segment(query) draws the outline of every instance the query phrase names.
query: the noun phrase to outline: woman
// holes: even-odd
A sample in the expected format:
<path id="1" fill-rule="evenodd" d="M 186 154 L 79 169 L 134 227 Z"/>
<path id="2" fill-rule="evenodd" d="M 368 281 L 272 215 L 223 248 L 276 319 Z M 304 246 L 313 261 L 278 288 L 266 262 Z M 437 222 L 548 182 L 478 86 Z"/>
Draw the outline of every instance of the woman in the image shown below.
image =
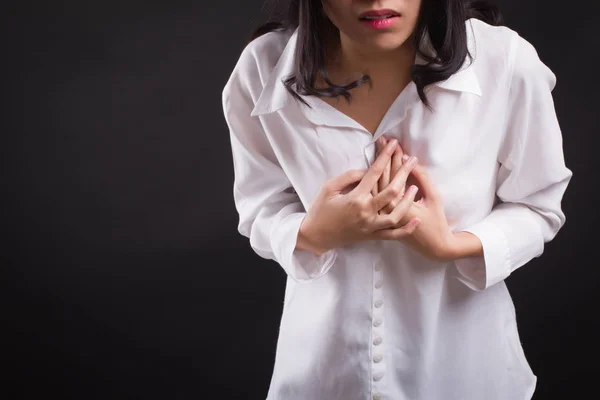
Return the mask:
<path id="1" fill-rule="evenodd" d="M 512 400 L 532 398 L 537 379 L 527 363 L 519 340 L 513 303 L 503 279 L 542 252 L 566 221 L 560 202 L 572 175 L 564 162 L 561 133 L 550 94 L 557 79 L 539 58 L 533 46 L 514 31 L 501 25 L 499 14 L 488 5 L 457 0 L 290 0 L 290 17 L 287 23 L 266 25 L 242 53 L 223 91 L 223 107 L 230 133 L 235 175 L 234 200 L 240 218 L 238 228 L 259 256 L 276 261 L 288 276 L 269 400 L 438 400 Z"/>

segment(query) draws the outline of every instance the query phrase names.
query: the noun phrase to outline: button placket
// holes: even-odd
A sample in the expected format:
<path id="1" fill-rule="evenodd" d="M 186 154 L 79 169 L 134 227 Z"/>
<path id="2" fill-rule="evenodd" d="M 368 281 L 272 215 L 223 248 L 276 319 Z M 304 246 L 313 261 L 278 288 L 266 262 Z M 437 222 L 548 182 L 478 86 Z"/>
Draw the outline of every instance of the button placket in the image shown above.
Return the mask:
<path id="1" fill-rule="evenodd" d="M 373 266 L 373 283 L 372 316 L 372 343 L 371 352 L 372 356 L 371 360 L 371 372 L 372 382 L 371 386 L 373 399 L 383 399 L 383 394 L 382 380 L 385 373 L 385 363 L 382 346 L 384 330 L 383 289 L 384 289 L 383 270 L 381 262 L 378 259 Z"/>

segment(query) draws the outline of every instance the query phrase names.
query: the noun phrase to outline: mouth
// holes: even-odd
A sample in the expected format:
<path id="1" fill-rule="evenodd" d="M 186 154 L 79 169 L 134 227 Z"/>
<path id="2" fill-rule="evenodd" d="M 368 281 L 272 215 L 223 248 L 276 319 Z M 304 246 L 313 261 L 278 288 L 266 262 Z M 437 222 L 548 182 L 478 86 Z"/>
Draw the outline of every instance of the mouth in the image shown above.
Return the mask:
<path id="1" fill-rule="evenodd" d="M 382 9 L 380 10 L 371 10 L 364 12 L 359 16 L 359 20 L 364 21 L 375 21 L 388 19 L 400 16 L 398 12 L 388 9 Z"/>

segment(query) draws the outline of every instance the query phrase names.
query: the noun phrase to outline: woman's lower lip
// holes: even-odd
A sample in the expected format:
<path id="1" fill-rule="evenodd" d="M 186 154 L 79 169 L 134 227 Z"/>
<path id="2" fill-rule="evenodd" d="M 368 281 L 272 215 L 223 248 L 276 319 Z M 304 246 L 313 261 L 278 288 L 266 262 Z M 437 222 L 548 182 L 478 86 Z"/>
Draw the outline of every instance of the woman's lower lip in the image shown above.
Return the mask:
<path id="1" fill-rule="evenodd" d="M 393 24 L 399 20 L 399 16 L 392 16 L 392 17 L 381 19 L 362 19 L 361 22 L 367 26 L 374 29 L 384 29 L 388 28 L 393 25 Z"/>

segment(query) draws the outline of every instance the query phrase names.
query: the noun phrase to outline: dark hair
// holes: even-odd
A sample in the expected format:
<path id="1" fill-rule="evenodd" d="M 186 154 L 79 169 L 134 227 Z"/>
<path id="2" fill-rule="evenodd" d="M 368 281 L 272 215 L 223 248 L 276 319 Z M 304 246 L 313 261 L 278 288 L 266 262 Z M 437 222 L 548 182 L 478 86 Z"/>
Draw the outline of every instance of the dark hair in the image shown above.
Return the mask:
<path id="1" fill-rule="evenodd" d="M 445 80 L 461 68 L 467 55 L 472 59 L 467 47 L 466 19 L 476 18 L 492 25 L 503 25 L 503 19 L 497 7 L 484 0 L 422 0 L 418 19 L 412 39 L 418 52 L 429 64 L 421 65 L 413 65 L 411 69 L 411 79 L 415 82 L 420 99 L 429 107 L 424 91 L 425 86 L 435 82 Z M 257 28 L 252 35 L 252 40 L 268 32 L 292 30 L 298 28 L 298 45 L 296 49 L 294 73 L 283 82 L 289 91 L 296 99 L 305 103 L 298 94 L 331 97 L 344 96 L 348 101 L 351 97 L 349 90 L 371 79 L 366 75 L 347 85 L 336 85 L 328 79 L 325 70 L 325 53 L 324 49 L 325 37 L 336 29 L 323 12 L 322 7 L 322 0 L 288 0 L 287 17 L 280 22 L 269 22 Z M 434 51 L 435 57 L 421 53 L 419 44 L 427 31 Z M 315 83 L 318 73 L 329 87 L 316 89 Z M 432 66 L 432 62 L 439 65 Z M 295 90 L 291 88 L 295 83 Z"/>

